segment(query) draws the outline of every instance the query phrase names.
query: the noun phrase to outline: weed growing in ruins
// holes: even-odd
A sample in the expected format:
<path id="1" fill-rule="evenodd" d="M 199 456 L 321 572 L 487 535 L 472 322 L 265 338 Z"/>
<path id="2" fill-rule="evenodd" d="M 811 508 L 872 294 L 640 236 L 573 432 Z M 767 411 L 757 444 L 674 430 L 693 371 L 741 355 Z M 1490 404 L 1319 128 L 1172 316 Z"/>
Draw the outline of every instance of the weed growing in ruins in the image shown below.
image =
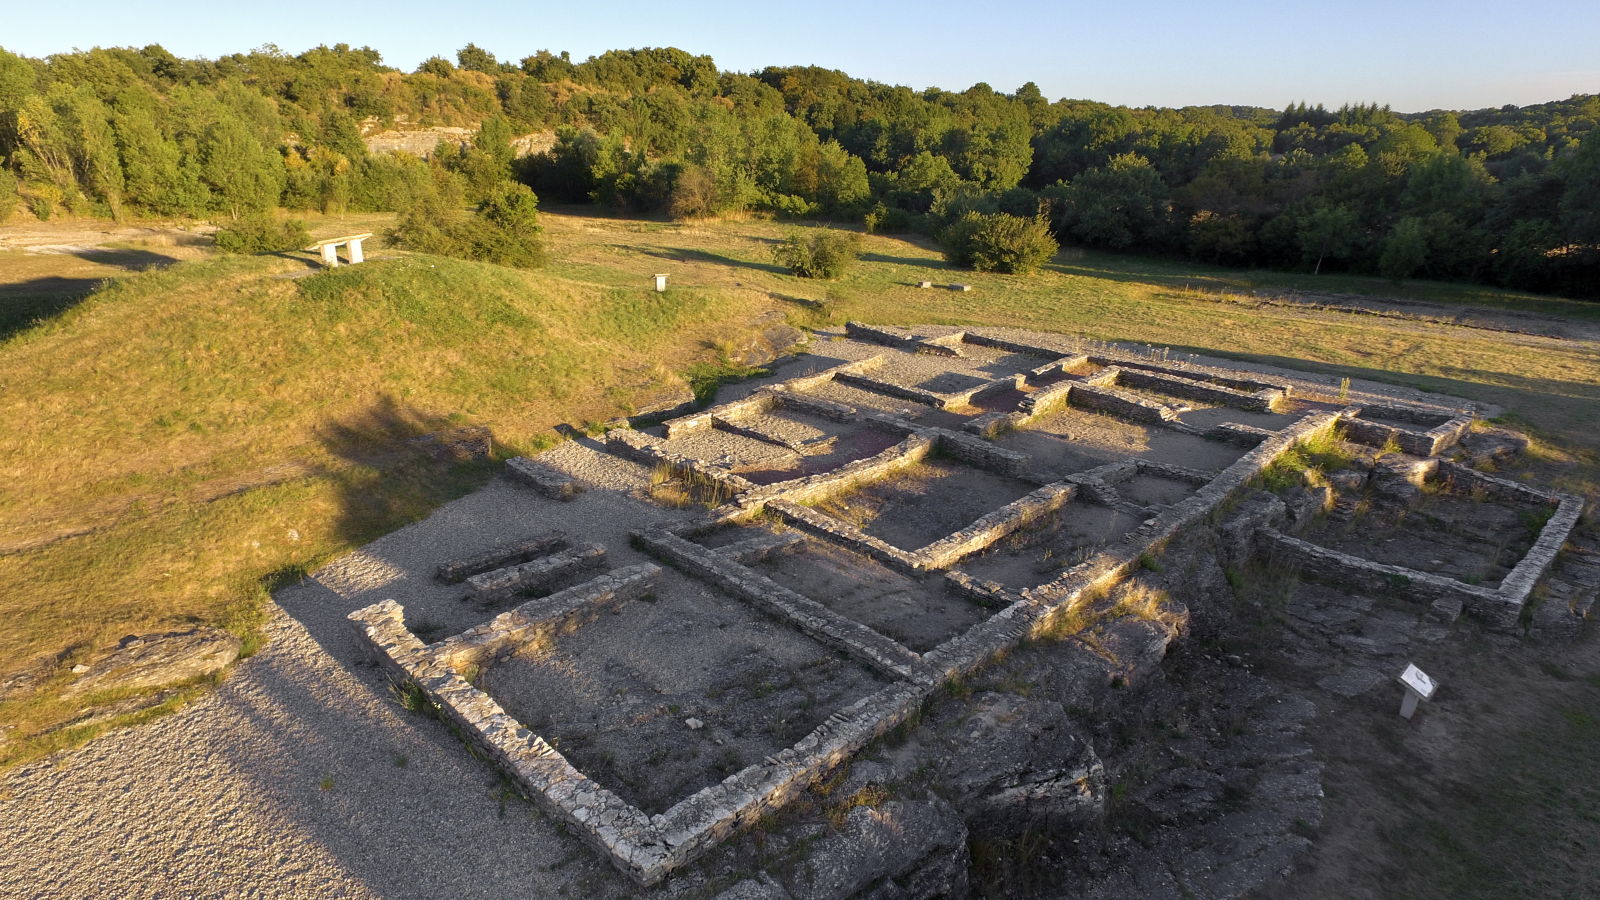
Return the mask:
<path id="1" fill-rule="evenodd" d="M 436 706 L 417 682 L 408 680 L 401 682 L 390 682 L 389 687 L 391 696 L 405 711 L 437 717 L 438 712 Z"/>
<path id="2" fill-rule="evenodd" d="M 734 497 L 734 491 L 726 484 L 702 473 L 689 469 L 679 469 L 663 461 L 652 470 L 648 491 L 652 500 L 663 505 L 675 508 L 683 508 L 697 504 L 712 508 L 722 505 Z"/>
<path id="3" fill-rule="evenodd" d="M 1305 436 L 1287 448 L 1258 475 L 1259 482 L 1269 491 L 1279 492 L 1303 483 L 1308 471 L 1315 472 L 1313 482 L 1326 472 L 1348 467 L 1354 458 L 1344 442 L 1342 431 L 1336 427 L 1321 430 Z"/>
<path id="4" fill-rule="evenodd" d="M 844 829 L 849 811 L 858 807 L 878 808 L 888 801 L 890 794 L 882 787 L 874 784 L 865 786 L 849 797 L 827 809 L 826 816 L 830 824 L 835 830 L 840 831 Z"/>

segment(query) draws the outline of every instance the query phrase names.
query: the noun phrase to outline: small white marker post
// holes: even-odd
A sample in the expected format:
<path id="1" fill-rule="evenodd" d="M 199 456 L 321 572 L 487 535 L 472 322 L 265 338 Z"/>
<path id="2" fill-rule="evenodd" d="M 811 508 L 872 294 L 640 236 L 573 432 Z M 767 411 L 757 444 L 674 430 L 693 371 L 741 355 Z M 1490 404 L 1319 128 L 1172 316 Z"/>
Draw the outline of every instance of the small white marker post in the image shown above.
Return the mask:
<path id="1" fill-rule="evenodd" d="M 1409 664 L 1398 680 L 1407 689 L 1400 711 L 1400 716 L 1411 719 L 1420 700 L 1430 700 L 1437 687 L 1437 683 L 1413 664 Z"/>
<path id="2" fill-rule="evenodd" d="M 663 292 L 666 290 L 667 276 L 666 274 L 656 274 L 654 276 L 656 292 Z"/>

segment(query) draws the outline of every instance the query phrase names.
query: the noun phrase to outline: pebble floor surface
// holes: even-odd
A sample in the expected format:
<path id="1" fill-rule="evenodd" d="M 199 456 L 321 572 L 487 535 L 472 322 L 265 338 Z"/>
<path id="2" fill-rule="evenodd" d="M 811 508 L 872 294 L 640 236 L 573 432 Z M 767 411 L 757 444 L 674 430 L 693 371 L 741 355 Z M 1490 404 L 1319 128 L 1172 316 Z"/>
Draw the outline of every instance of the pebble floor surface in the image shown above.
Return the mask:
<path id="1" fill-rule="evenodd" d="M 619 564 L 628 564 L 627 530 L 687 515 L 627 500 L 622 492 L 638 490 L 648 472 L 604 454 L 593 440 L 565 443 L 541 459 L 598 488 L 561 505 L 501 479 L 336 563 L 305 584 L 280 591 L 270 612 L 265 649 L 239 665 L 218 690 L 155 724 L 109 733 L 80 749 L 0 774 L 0 898 L 283 897 L 611 897 L 641 893 L 595 854 L 515 797 L 506 798 L 498 771 L 471 756 L 442 724 L 401 710 L 377 669 L 368 664 L 345 620 L 346 613 L 388 596 L 454 630 L 458 594 L 428 577 L 439 560 L 478 550 L 499 538 L 552 526 L 552 512 L 577 524 L 571 531 L 600 536 Z M 819 354 L 778 374 L 787 377 L 882 349 L 849 343 L 820 345 Z M 741 384 L 718 399 L 728 400 L 755 387 Z"/>

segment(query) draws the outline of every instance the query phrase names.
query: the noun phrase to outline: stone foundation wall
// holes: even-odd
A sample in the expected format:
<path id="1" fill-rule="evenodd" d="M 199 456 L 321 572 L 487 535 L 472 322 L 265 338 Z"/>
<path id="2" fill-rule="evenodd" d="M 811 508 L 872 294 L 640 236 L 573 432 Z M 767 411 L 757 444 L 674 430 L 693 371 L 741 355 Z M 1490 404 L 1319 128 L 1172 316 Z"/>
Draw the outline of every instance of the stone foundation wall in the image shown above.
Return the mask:
<path id="1" fill-rule="evenodd" d="M 1145 388 L 1172 395 L 1252 411 L 1266 411 L 1270 409 L 1274 401 L 1284 396 L 1282 391 L 1269 390 L 1255 393 L 1247 393 L 1186 378 L 1126 367 L 1118 367 L 1117 383 L 1137 388 Z"/>
<path id="2" fill-rule="evenodd" d="M 561 532 L 549 532 L 526 538 L 506 546 L 496 548 L 488 552 L 448 561 L 440 564 L 436 571 L 436 577 L 447 583 L 458 583 L 469 577 L 512 565 L 520 564 L 571 547 L 569 538 Z"/>
<path id="3" fill-rule="evenodd" d="M 616 570 L 584 583 L 543 598 L 532 600 L 497 616 L 492 620 L 429 647 L 429 652 L 437 659 L 459 671 L 468 665 L 480 665 L 492 658 L 531 645 L 541 645 L 556 635 L 567 633 L 628 601 L 650 595 L 659 584 L 660 568 L 646 564 Z"/>
<path id="4" fill-rule="evenodd" d="M 1394 593 L 1430 604 L 1442 600 L 1460 601 L 1471 611 L 1497 627 L 1508 628 L 1515 624 L 1521 608 L 1521 604 L 1508 602 L 1495 590 L 1476 586 L 1404 567 L 1382 564 L 1326 548 L 1283 534 L 1275 529 L 1264 527 L 1256 532 L 1257 550 L 1274 563 L 1295 568 L 1311 578 L 1330 581 L 1369 593 Z"/>
<path id="5" fill-rule="evenodd" d="M 1466 417 L 1454 418 L 1425 432 L 1419 432 L 1362 419 L 1353 415 L 1347 415 L 1342 418 L 1341 424 L 1346 436 L 1351 440 L 1380 448 L 1392 440 L 1404 453 L 1424 457 L 1435 456 L 1457 443 L 1470 427 L 1471 419 Z"/>
<path id="6" fill-rule="evenodd" d="M 606 552 L 604 547 L 590 542 L 525 562 L 474 575 L 466 579 L 467 591 L 466 599 L 482 603 L 494 601 L 524 590 L 538 590 L 581 571 L 600 567 L 605 563 Z"/>

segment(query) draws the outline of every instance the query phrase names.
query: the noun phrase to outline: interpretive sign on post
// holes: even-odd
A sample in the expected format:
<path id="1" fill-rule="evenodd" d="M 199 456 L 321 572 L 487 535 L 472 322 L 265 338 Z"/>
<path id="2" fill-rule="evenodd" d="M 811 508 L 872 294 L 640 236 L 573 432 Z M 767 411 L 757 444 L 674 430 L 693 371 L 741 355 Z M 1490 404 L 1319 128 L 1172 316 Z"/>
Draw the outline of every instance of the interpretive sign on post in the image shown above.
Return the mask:
<path id="1" fill-rule="evenodd" d="M 1408 719 L 1412 717 L 1420 700 L 1430 700 L 1437 687 L 1437 683 L 1413 664 L 1409 663 L 1407 667 L 1398 679 L 1407 690 L 1399 714 Z"/>

